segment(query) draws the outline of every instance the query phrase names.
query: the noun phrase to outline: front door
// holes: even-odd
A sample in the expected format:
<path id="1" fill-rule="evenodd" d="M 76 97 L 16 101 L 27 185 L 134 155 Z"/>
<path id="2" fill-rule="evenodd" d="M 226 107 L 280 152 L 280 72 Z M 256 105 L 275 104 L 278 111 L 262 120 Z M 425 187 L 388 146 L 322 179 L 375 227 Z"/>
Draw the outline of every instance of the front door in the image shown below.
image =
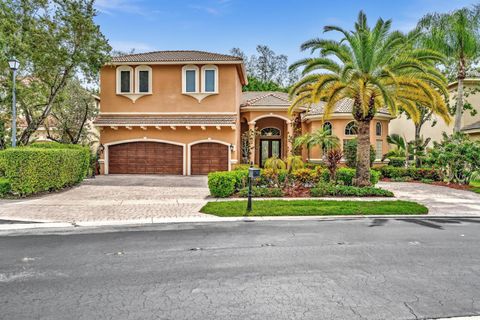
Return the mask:
<path id="1" fill-rule="evenodd" d="M 273 156 L 277 156 L 279 159 L 281 156 L 281 140 L 279 139 L 270 139 L 266 140 L 260 140 L 260 166 L 264 168 L 264 164 L 267 159 Z"/>

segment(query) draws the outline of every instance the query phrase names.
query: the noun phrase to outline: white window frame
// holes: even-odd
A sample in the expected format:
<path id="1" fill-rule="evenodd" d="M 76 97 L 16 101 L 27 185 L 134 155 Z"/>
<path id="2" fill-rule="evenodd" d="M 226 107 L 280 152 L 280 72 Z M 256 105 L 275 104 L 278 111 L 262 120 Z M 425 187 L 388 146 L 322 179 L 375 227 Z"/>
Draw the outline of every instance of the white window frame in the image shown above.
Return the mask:
<path id="1" fill-rule="evenodd" d="M 377 139 L 376 142 L 375 148 L 376 160 L 380 161 L 382 159 L 383 155 L 383 140 L 381 139 Z M 377 158 L 379 150 L 378 151 L 378 146 L 379 142 L 381 145 L 381 149 L 380 156 L 381 157 Z"/>
<path id="2" fill-rule="evenodd" d="M 377 121 L 375 125 L 375 133 L 377 137 L 381 137 L 383 133 L 383 126 L 381 122 L 379 121 Z M 380 126 L 380 134 L 377 134 L 377 127 Z"/>
<path id="3" fill-rule="evenodd" d="M 140 94 L 152 94 L 152 69 L 150 66 L 144 65 L 140 65 L 135 68 L 135 93 Z M 140 92 L 140 71 L 147 71 L 149 72 L 148 81 L 148 92 Z"/>
<path id="4" fill-rule="evenodd" d="M 182 68 L 182 93 L 184 94 L 188 94 L 199 93 L 199 73 L 200 71 L 198 67 L 194 65 L 187 65 Z M 191 70 L 194 70 L 195 72 L 195 91 L 193 92 L 187 92 L 186 87 L 186 72 Z"/>
<path id="5" fill-rule="evenodd" d="M 202 66 L 201 70 L 202 78 L 202 93 L 213 94 L 218 93 L 218 67 L 215 65 L 204 65 L 206 66 Z M 214 84 L 214 91 L 206 91 L 206 72 L 207 70 L 211 70 L 215 71 Z"/>
<path id="6" fill-rule="evenodd" d="M 116 70 L 116 93 L 120 95 L 125 94 L 132 94 L 134 87 L 133 89 L 134 74 L 134 70 L 132 67 L 128 66 L 118 66 Z M 129 71 L 130 73 L 130 91 L 128 92 L 122 92 L 121 89 L 121 72 L 123 71 Z"/>

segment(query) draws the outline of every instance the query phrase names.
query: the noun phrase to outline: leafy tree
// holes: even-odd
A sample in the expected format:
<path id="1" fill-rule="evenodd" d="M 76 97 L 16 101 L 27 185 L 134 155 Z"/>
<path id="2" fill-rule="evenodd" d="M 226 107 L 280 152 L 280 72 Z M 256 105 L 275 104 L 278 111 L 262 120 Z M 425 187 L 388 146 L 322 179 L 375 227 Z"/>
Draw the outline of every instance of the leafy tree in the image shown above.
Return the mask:
<path id="1" fill-rule="evenodd" d="M 52 124 L 45 120 L 45 126 L 47 130 L 47 134 L 49 139 L 57 142 L 64 143 L 76 144 L 88 142 L 92 127 L 90 121 L 93 120 L 98 113 L 98 108 L 91 93 L 82 87 L 78 79 L 72 79 L 67 85 L 54 103 L 51 113 Z M 50 125 L 56 128 L 51 130 Z"/>
<path id="2" fill-rule="evenodd" d="M 0 69 L 1 77 L 9 78 L 6 62 L 10 57 L 15 56 L 20 60 L 21 66 L 19 71 L 18 92 L 18 104 L 19 114 L 25 118 L 27 126 L 19 138 L 19 144 L 27 145 L 30 137 L 44 122 L 50 114 L 56 102 L 62 94 L 70 79 L 77 75 L 90 82 L 95 80 L 99 69 L 108 59 L 108 54 L 111 48 L 103 34 L 93 20 L 96 14 L 93 0 L 5 0 L 0 2 L 0 37 L 1 41 L 0 58 L 2 65 Z M 8 87 L 12 85 L 7 81 L 3 85 Z"/>
<path id="3" fill-rule="evenodd" d="M 441 14 L 437 13 L 428 14 L 421 19 L 418 24 L 418 30 L 424 35 L 422 39 L 425 45 L 432 49 L 440 51 L 448 57 L 443 63 L 447 70 L 456 70 L 457 90 L 454 131 L 459 132 L 461 128 L 461 121 L 464 105 L 463 82 L 466 77 L 468 69 L 471 69 L 480 56 L 480 5 L 476 5 L 470 8 L 464 8 L 448 13 Z"/>
<path id="4" fill-rule="evenodd" d="M 288 92 L 288 89 L 279 85 L 279 84 L 273 81 L 264 81 L 260 80 L 257 78 L 252 76 L 248 76 L 248 84 L 249 85 L 243 86 L 243 91 L 273 91 Z"/>
<path id="5" fill-rule="evenodd" d="M 444 133 L 442 141 L 439 143 L 434 141 L 434 147 L 429 154 L 429 162 L 443 173 L 444 179 L 449 182 L 453 182 L 465 184 L 469 184 L 470 181 L 475 172 L 480 171 L 480 142 L 470 140 L 468 136 L 462 133 L 456 133 L 450 136 Z"/>
<path id="6" fill-rule="evenodd" d="M 358 141 L 356 137 L 355 139 L 351 139 L 346 142 L 343 151 L 346 162 L 346 165 L 351 168 L 353 168 L 357 167 L 358 155 L 357 157 L 358 145 Z M 371 144 L 369 147 L 369 167 L 373 166 L 372 165 L 375 160 L 376 156 L 375 150 Z"/>
<path id="7" fill-rule="evenodd" d="M 304 43 L 301 48 L 313 52 L 319 52 L 320 56 L 301 60 L 291 65 L 292 70 L 303 66 L 303 78 L 293 86 L 290 92 L 294 100 L 291 107 L 291 113 L 298 107 L 322 101 L 326 102 L 324 109 L 326 119 L 334 111 L 338 102 L 344 99 L 351 99 L 353 103 L 352 114 L 358 125 L 358 139 L 355 186 L 371 186 L 369 169 L 371 162 L 369 154 L 370 138 L 370 123 L 379 109 L 387 107 L 392 115 L 397 115 L 400 107 L 416 122 L 419 117 L 418 103 L 432 110 L 449 122 L 450 118 L 444 96 L 448 96 L 445 77 L 435 67 L 435 63 L 442 62 L 443 56 L 432 50 L 411 47 L 409 43 L 417 38 L 420 34 L 405 35 L 397 31 L 391 31 L 391 20 L 386 21 L 379 19 L 373 28 L 368 27 L 366 15 L 361 11 L 353 31 L 349 31 L 336 26 L 325 26 L 325 32 L 334 31 L 339 32 L 343 38 L 339 41 L 319 39 L 313 39 Z"/>

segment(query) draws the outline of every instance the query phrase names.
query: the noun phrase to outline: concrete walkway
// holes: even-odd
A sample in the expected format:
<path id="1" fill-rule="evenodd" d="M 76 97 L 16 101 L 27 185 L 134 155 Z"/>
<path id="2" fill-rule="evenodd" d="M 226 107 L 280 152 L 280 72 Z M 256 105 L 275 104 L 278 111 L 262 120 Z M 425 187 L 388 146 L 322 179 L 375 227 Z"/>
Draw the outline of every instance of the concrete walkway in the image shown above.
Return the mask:
<path id="1" fill-rule="evenodd" d="M 400 182 L 378 182 L 378 187 L 392 191 L 396 197 L 402 200 L 411 200 L 423 204 L 429 208 L 429 215 L 447 216 L 448 215 L 465 215 L 480 216 L 480 194 L 475 193 L 470 191 L 458 190 L 451 188 L 439 186 L 420 183 Z"/>

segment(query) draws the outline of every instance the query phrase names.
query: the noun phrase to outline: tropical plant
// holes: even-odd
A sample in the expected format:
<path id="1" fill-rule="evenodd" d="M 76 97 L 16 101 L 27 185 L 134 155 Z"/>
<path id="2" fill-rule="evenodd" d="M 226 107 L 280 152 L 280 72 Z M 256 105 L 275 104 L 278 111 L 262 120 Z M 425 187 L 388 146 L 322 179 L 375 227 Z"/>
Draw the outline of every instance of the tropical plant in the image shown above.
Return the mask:
<path id="1" fill-rule="evenodd" d="M 304 164 L 301 156 L 297 156 L 291 155 L 287 157 L 287 170 L 290 174 L 293 171 L 304 168 Z"/>
<path id="2" fill-rule="evenodd" d="M 251 155 L 254 148 L 252 141 L 261 133 L 257 130 L 250 129 L 241 134 L 241 148 L 242 156 L 241 160 L 242 164 L 249 164 Z"/>
<path id="3" fill-rule="evenodd" d="M 286 165 L 284 161 L 277 156 L 273 156 L 267 159 L 266 160 L 264 166 L 265 169 L 269 169 L 273 170 L 274 173 L 276 173 L 280 170 L 282 170 L 286 169 Z"/>
<path id="4" fill-rule="evenodd" d="M 353 103 L 352 114 L 358 125 L 358 140 L 355 185 L 360 186 L 370 185 L 370 123 L 379 109 L 387 108 L 392 115 L 397 115 L 400 107 L 415 121 L 419 119 L 418 103 L 427 108 L 431 109 L 449 124 L 450 118 L 447 106 L 444 99 L 448 94 L 446 87 L 446 79 L 435 67 L 435 63 L 443 62 L 443 55 L 432 50 L 412 47 L 409 43 L 414 41 L 419 37 L 419 33 L 405 35 L 398 31 L 391 31 L 391 20 L 379 19 L 373 28 L 368 27 L 366 15 L 361 11 L 352 32 L 336 26 L 325 26 L 324 31 L 338 31 L 342 36 L 341 41 L 318 39 L 313 39 L 302 44 L 301 49 L 320 53 L 319 57 L 306 58 L 295 63 L 290 68 L 303 67 L 303 78 L 292 87 L 290 94 L 294 99 L 290 108 L 290 113 L 302 106 L 309 106 L 324 100 L 324 117 L 327 118 L 335 109 L 338 102 L 344 99 L 350 99 Z"/>
<path id="5" fill-rule="evenodd" d="M 382 160 L 388 159 L 393 157 L 398 158 L 402 158 L 406 159 L 407 157 L 407 143 L 406 143 L 404 138 L 397 134 L 392 134 L 387 136 L 387 142 L 391 145 L 393 145 L 393 149 L 392 147 L 387 153 L 383 155 Z"/>
<path id="6" fill-rule="evenodd" d="M 356 138 L 355 139 L 351 139 L 349 140 L 345 143 L 343 153 L 344 151 L 344 157 L 346 161 L 346 165 L 351 168 L 355 168 L 357 165 L 357 158 L 358 142 Z M 371 167 L 376 157 L 376 153 L 372 145 L 370 145 L 370 157 L 369 161 Z"/>
<path id="7" fill-rule="evenodd" d="M 325 159 L 325 163 L 330 175 L 330 181 L 333 181 L 332 182 L 336 180 L 336 173 L 340 162 L 343 157 L 343 152 L 338 148 L 334 148 L 336 149 L 332 149 L 328 150 Z"/>
<path id="8" fill-rule="evenodd" d="M 328 150 L 334 148 L 338 148 L 340 144 L 340 141 L 338 137 L 332 134 L 330 130 L 325 130 L 322 128 L 320 128 L 311 133 L 306 133 L 296 138 L 294 142 L 294 147 L 296 148 L 300 146 L 305 145 L 307 149 L 307 158 L 310 162 L 310 155 L 312 147 L 319 146 L 323 150 Z"/>
<path id="9" fill-rule="evenodd" d="M 442 53 L 449 58 L 444 64 L 447 68 L 452 68 L 456 70 L 455 74 L 457 81 L 457 97 L 455 112 L 455 117 L 454 132 L 460 132 L 461 121 L 464 105 L 463 80 L 467 77 L 467 72 L 473 65 L 480 56 L 480 6 L 478 4 L 470 8 L 463 8 L 452 12 L 440 14 L 436 13 L 427 14 L 418 22 L 418 28 L 423 36 L 421 38 L 426 46 Z"/>

